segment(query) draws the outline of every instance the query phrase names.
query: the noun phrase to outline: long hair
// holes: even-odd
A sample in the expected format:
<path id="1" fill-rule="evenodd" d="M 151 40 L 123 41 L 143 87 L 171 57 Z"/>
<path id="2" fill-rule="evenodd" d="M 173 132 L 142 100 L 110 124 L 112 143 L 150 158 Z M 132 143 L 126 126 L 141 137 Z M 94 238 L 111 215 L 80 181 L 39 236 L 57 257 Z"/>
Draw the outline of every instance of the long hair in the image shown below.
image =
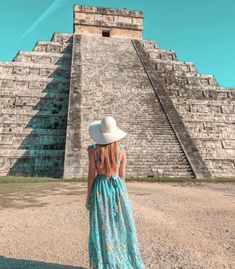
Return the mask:
<path id="1" fill-rule="evenodd" d="M 120 142 L 116 141 L 105 145 L 99 144 L 100 148 L 100 164 L 102 169 L 104 169 L 105 173 L 108 174 L 109 174 L 116 169 L 118 157 L 119 149 L 119 143 Z"/>

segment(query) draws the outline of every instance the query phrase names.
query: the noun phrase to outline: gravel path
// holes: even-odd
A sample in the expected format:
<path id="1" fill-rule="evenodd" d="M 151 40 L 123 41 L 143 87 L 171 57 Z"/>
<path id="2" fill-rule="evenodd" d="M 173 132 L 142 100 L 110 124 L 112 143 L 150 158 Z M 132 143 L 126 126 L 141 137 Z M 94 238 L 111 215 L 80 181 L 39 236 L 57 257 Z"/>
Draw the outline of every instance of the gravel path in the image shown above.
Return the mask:
<path id="1" fill-rule="evenodd" d="M 152 183 L 126 182 L 134 210 L 137 231 L 142 255 L 147 268 L 162 269 L 235 269 L 235 184 L 229 183 Z M 5 200 L 0 200 L 4 205 L 0 210 L 0 268 L 16 269 L 30 268 L 51 269 L 88 268 L 88 233 L 89 229 L 88 212 L 84 206 L 86 194 L 86 183 L 68 182 L 70 183 L 58 183 L 55 189 L 26 192 L 22 190 L 9 193 Z M 7 204 L 6 199 L 10 200 Z"/>

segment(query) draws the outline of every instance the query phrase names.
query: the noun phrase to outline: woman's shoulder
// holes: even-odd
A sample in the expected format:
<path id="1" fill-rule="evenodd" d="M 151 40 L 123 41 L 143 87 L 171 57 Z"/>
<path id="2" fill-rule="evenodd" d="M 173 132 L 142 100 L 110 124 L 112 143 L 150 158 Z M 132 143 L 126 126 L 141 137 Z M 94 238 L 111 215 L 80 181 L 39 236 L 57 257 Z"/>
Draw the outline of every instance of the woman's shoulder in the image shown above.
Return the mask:
<path id="1" fill-rule="evenodd" d="M 87 151 L 96 149 L 96 144 L 91 144 L 87 146 Z"/>
<path id="2" fill-rule="evenodd" d="M 126 149 L 126 145 L 122 143 L 120 143 L 120 148 L 121 150 L 125 150 Z"/>
<path id="3" fill-rule="evenodd" d="M 87 146 L 87 150 L 89 151 L 90 150 L 95 150 L 97 148 L 97 144 L 91 144 Z M 120 146 L 121 150 L 125 150 L 126 149 L 126 145 L 122 143 L 120 143 Z"/>

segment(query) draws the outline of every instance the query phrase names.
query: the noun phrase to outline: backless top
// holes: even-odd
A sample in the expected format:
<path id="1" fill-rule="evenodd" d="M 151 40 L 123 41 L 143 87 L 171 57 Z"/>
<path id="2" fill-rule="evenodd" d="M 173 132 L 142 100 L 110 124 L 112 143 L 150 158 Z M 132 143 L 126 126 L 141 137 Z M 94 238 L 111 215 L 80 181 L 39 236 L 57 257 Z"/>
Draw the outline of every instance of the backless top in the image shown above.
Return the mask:
<path id="1" fill-rule="evenodd" d="M 91 144 L 93 145 L 89 145 L 88 148 L 93 148 L 95 151 L 95 161 L 97 165 L 100 161 L 101 161 L 98 155 L 98 151 L 96 150 L 97 148 L 97 144 Z M 121 151 L 125 149 L 125 146 L 123 144 L 119 144 L 120 146 L 118 154 L 117 163 L 117 165 L 120 165 L 121 164 L 121 160 L 120 157 Z"/>

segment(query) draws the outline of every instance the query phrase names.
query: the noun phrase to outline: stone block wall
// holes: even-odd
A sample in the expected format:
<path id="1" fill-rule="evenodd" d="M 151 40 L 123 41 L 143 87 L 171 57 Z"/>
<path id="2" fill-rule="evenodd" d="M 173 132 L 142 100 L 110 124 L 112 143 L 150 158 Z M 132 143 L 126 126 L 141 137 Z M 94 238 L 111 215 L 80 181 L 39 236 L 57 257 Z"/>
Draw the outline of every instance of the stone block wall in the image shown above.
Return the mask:
<path id="1" fill-rule="evenodd" d="M 105 8 L 88 7 L 84 6 L 74 5 L 74 33 L 77 34 L 93 35 L 102 36 L 102 31 L 104 30 L 109 31 L 111 37 L 132 38 L 138 39 L 142 39 L 143 25 L 143 13 L 139 11 L 135 11 Z"/>
<path id="2" fill-rule="evenodd" d="M 129 134 L 122 142 L 126 145 L 127 155 L 127 177 L 195 177 L 195 166 L 200 166 L 201 170 L 213 176 L 235 176 L 235 89 L 226 89 L 220 86 L 214 76 L 200 74 L 192 62 L 179 62 L 174 50 L 162 50 L 155 41 L 142 41 L 143 13 L 135 11 L 82 7 L 75 5 L 74 10 L 74 35 L 55 33 L 50 42 L 37 42 L 32 52 L 19 52 L 11 63 L 0 61 L 0 175 L 48 176 L 70 178 L 86 177 L 88 173 L 88 163 L 87 146 L 95 141 L 89 139 L 88 130 L 89 124 L 93 121 L 109 115 L 115 117 L 118 126 Z M 146 60 L 144 64 L 136 47 L 137 42 L 144 54 Z M 103 30 L 110 30 L 110 37 L 101 36 Z M 188 138 L 184 145 L 182 138 Z M 176 119 L 173 123 L 171 115 Z M 181 126 L 183 131 L 179 134 Z M 192 158 L 197 161 L 192 163 Z"/>
<path id="3" fill-rule="evenodd" d="M 143 41 L 142 44 L 151 61 L 167 92 L 171 97 L 186 126 L 210 172 L 214 176 L 235 176 L 235 89 L 225 89 L 220 86 L 213 75 L 205 75 L 199 74 L 193 63 L 187 62 L 179 62 L 174 52 L 161 50 L 155 42 L 149 41 Z M 165 57 L 161 55 L 174 55 L 174 57 Z"/>
<path id="4" fill-rule="evenodd" d="M 20 51 L 11 63 L 0 62 L 0 142 L 1 146 L 0 153 L 0 175 L 48 176 L 57 177 L 63 177 L 65 140 L 70 76 L 71 54 L 71 35 L 61 34 L 54 34 L 52 38 L 51 42 L 38 42 L 32 52 L 26 52 Z"/>
<path id="5" fill-rule="evenodd" d="M 95 37 L 80 35 L 80 42 L 76 43 L 77 49 L 74 49 L 77 62 L 74 61 L 72 68 L 75 72 L 81 70 L 81 84 L 74 80 L 75 90 L 81 92 L 81 120 L 79 123 L 81 127 L 80 135 L 74 136 L 70 136 L 70 131 L 67 138 L 67 142 L 71 150 L 67 153 L 70 159 L 73 153 L 75 154 L 71 162 L 75 163 L 75 159 L 80 162 L 80 167 L 78 173 L 80 177 L 86 177 L 88 172 L 88 158 L 86 148 L 90 144 L 95 142 L 89 139 L 88 130 L 89 124 L 93 121 L 107 115 L 113 116 L 117 121 L 117 125 L 129 134 L 122 142 L 126 145 L 127 153 L 127 177 L 150 177 L 193 176 L 191 168 L 158 100 L 130 39 Z M 69 114 L 74 115 L 75 102 L 69 109 Z M 81 152 L 77 150 L 77 143 L 81 143 Z M 81 64 L 80 69 L 75 69 L 78 62 Z M 81 56 L 77 56 L 76 50 L 80 51 Z M 73 92 L 73 83 L 69 91 Z M 76 177 L 76 171 L 72 171 Z M 69 169 L 68 174 L 71 173 L 71 169 Z M 69 166 L 68 162 L 65 166 Z"/>

